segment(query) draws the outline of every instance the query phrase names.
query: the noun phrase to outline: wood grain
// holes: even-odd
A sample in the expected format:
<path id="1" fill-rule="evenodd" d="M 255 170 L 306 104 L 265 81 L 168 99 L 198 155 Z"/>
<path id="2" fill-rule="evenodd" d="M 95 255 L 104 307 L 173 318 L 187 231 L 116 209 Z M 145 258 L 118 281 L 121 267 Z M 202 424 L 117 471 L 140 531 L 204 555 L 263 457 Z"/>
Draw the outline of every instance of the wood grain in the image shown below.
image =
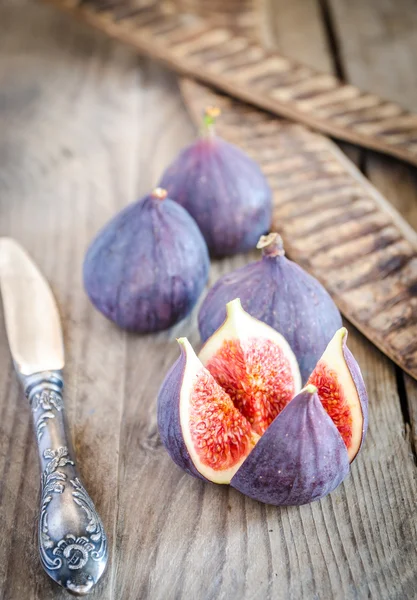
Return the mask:
<path id="1" fill-rule="evenodd" d="M 113 548 L 108 574 L 91 598 L 110 600 L 297 600 L 303 598 L 358 600 L 369 598 L 386 600 L 414 598 L 416 586 L 415 561 L 415 470 L 404 428 L 392 363 L 351 327 L 349 344 L 361 364 L 371 400 L 370 429 L 365 448 L 352 467 L 351 475 L 334 494 L 312 505 L 279 509 L 258 504 L 227 488 L 203 483 L 186 476 L 173 464 L 159 442 L 156 424 L 156 394 L 165 372 L 178 355 L 175 337 L 186 334 L 197 344 L 196 314 L 169 332 L 143 338 L 123 333 L 100 316 L 90 305 L 81 287 L 81 265 L 86 244 L 111 214 L 154 185 L 167 163 L 194 136 L 173 76 L 146 61 L 138 61 L 131 53 L 44 6 L 0 4 L 0 235 L 13 235 L 29 250 L 53 286 L 65 324 L 67 404 L 83 478 L 103 517 Z M 0 318 L 0 500 L 0 597 L 5 600 L 47 600 L 68 598 L 43 575 L 36 552 L 36 521 L 39 484 L 36 450 L 28 411 L 12 369 L 3 323 Z M 211 281 L 254 257 L 240 256 L 212 265 Z"/>
<path id="2" fill-rule="evenodd" d="M 330 6 L 335 16 L 335 29 L 334 33 L 345 68 L 346 74 L 352 83 L 359 85 L 366 79 L 371 77 L 374 89 L 393 99 L 403 97 L 410 107 L 417 104 L 417 77 L 409 61 L 417 50 L 417 36 L 412 34 L 413 27 L 417 27 L 416 13 L 410 0 L 399 0 L 399 4 L 391 0 L 384 0 L 384 10 L 378 10 L 379 4 L 376 0 L 369 0 L 365 3 L 352 1 L 347 15 L 344 4 L 336 0 L 332 0 Z M 394 162 L 368 151 L 362 156 L 361 165 L 368 178 L 390 201 L 413 228 L 417 231 L 417 175 L 416 170 L 407 165 Z M 405 425 L 410 431 L 410 439 L 415 456 L 417 452 L 417 382 L 398 371 L 397 375 Z M 412 298 L 410 307 L 413 312 L 417 299 L 417 289 Z M 413 51 L 405 52 L 402 40 L 405 35 L 408 40 L 407 46 Z M 372 31 L 367 25 L 372 14 Z"/>
<path id="3" fill-rule="evenodd" d="M 348 4 L 342 0 L 326 0 L 334 25 L 334 34 L 344 68 L 344 74 L 349 83 L 362 88 L 371 88 L 377 94 L 399 103 L 413 112 L 417 109 L 417 75 L 415 67 L 415 57 L 417 53 L 417 38 L 415 34 L 417 26 L 417 13 L 414 0 L 350 0 Z"/>
<path id="4" fill-rule="evenodd" d="M 174 2 L 166 1 L 153 4 L 147 2 L 91 0 L 80 4 L 78 0 L 45 0 L 81 20 L 132 46 L 142 53 L 149 55 L 181 73 L 212 85 L 235 97 L 277 114 L 303 123 L 333 136 L 396 156 L 417 165 L 417 115 L 406 111 L 395 103 L 382 100 L 375 94 L 363 92 L 351 85 L 344 85 L 334 76 L 320 73 L 263 48 L 260 44 L 213 23 L 210 19 L 194 14 L 178 11 Z"/>
<path id="5" fill-rule="evenodd" d="M 114 532 L 118 508 L 119 443 L 124 393 L 123 368 L 126 344 L 125 335 L 114 336 L 114 329 L 90 309 L 81 287 L 81 263 L 86 245 L 97 228 L 121 206 L 134 198 L 137 177 L 138 137 L 132 134 L 131 127 L 139 118 L 139 107 L 137 61 L 129 52 L 82 28 L 69 25 L 60 15 L 27 4 L 23 20 L 21 6 L 1 5 L 0 10 L 0 128 L 2 132 L 0 144 L 1 234 L 14 236 L 26 247 L 50 281 L 59 304 L 64 326 L 66 353 L 66 404 L 82 476 L 106 526 L 112 561 L 116 551 Z M 39 465 L 30 419 L 30 411 L 12 368 L 3 322 L 1 318 L 0 348 L 2 373 L 0 409 L 1 444 L 0 473 L 1 488 L 0 597 L 5 600 L 68 598 L 43 572 L 37 550 L 37 524 L 39 496 Z M 112 572 L 111 568 L 94 595 L 105 600 L 112 598 Z"/>

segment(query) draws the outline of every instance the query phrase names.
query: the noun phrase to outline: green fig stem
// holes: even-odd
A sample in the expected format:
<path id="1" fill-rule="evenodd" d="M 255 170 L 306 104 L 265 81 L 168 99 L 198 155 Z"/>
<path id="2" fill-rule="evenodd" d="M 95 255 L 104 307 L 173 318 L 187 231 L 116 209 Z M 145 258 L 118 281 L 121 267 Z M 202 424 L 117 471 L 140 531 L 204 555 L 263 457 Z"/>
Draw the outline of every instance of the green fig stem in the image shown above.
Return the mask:
<path id="1" fill-rule="evenodd" d="M 214 135 L 215 131 L 215 125 L 217 117 L 221 114 L 220 108 L 213 106 L 209 106 L 204 110 L 202 133 L 204 135 L 210 135 L 208 136 Z"/>
<path id="2" fill-rule="evenodd" d="M 285 252 L 282 238 L 277 232 L 273 232 L 266 235 L 261 236 L 257 244 L 257 249 L 261 249 L 263 257 L 269 257 L 284 256 Z"/>
<path id="3" fill-rule="evenodd" d="M 168 191 L 162 188 L 158 187 L 151 192 L 151 197 L 162 201 L 163 200 L 167 197 L 168 193 L 166 192 Z"/>

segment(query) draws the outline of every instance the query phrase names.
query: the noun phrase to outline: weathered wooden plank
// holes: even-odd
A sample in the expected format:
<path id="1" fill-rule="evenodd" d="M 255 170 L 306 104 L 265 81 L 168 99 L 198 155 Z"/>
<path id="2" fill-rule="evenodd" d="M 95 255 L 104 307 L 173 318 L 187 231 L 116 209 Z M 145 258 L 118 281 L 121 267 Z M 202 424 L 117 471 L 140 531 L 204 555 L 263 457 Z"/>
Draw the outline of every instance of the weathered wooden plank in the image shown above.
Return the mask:
<path id="1" fill-rule="evenodd" d="M 303 554 L 303 560 L 313 577 L 313 584 L 303 571 L 303 580 L 294 597 L 312 597 L 316 594 L 319 597 L 350 597 L 362 598 L 368 597 L 412 597 L 416 582 L 416 576 L 410 564 L 402 571 L 402 566 L 390 564 L 394 580 L 381 567 L 386 561 L 390 562 L 389 553 L 385 549 L 392 548 L 397 544 L 410 544 L 403 539 L 403 529 L 398 534 L 398 527 L 395 523 L 397 510 L 392 504 L 383 509 L 388 529 L 384 533 L 381 529 L 372 536 L 366 534 L 361 521 L 352 524 L 353 530 L 360 533 L 366 541 L 366 552 L 359 550 L 360 562 L 359 566 L 347 548 L 345 559 L 346 569 L 338 569 L 339 563 L 335 562 L 336 556 L 324 555 L 328 568 L 326 573 L 319 569 L 314 559 L 317 555 L 319 561 L 324 559 L 321 551 L 322 527 L 332 519 L 326 511 L 322 522 L 313 512 L 312 519 L 303 521 L 303 533 L 310 536 L 310 540 L 319 540 L 320 548 L 312 541 L 308 551 Z M 400 404 L 394 370 L 388 367 L 383 376 L 379 367 L 369 365 L 369 349 L 364 341 L 355 338 L 355 350 L 361 358 L 365 373 L 372 374 L 374 383 L 370 387 L 371 402 L 375 411 L 371 421 L 371 430 L 372 442 L 368 441 L 373 447 L 369 451 L 375 456 L 380 451 L 387 456 L 387 465 L 379 469 L 373 469 L 373 483 L 368 479 L 362 491 L 369 507 L 369 513 L 362 515 L 366 522 L 379 519 L 380 502 L 385 503 L 386 495 L 393 497 L 397 496 L 398 482 L 403 481 L 400 473 L 388 484 L 391 491 L 380 487 L 381 480 L 386 483 L 385 477 L 388 472 L 393 473 L 402 467 L 398 464 L 394 467 L 396 448 L 392 437 L 388 443 L 383 440 L 384 432 L 393 428 L 397 430 L 395 436 L 399 441 L 406 434 L 400 410 Z M 278 169 L 278 177 L 271 182 L 281 188 L 282 168 L 295 169 L 297 175 L 307 173 L 307 179 L 311 176 L 310 187 L 318 168 L 306 168 L 305 162 L 294 150 L 294 139 L 301 138 L 305 132 L 300 132 L 296 135 L 288 136 L 288 144 L 282 143 L 278 144 L 284 151 L 271 149 L 271 145 L 265 144 L 265 132 L 272 130 L 271 135 L 280 136 L 281 126 L 268 122 L 263 128 L 261 119 L 255 117 L 253 111 L 242 108 L 241 112 L 237 111 L 238 116 L 227 119 L 235 125 L 224 128 L 225 133 L 236 132 L 236 138 L 241 144 L 246 136 L 237 134 L 236 128 L 247 120 L 256 124 L 263 133 L 259 138 L 260 144 L 248 144 L 248 149 L 255 147 L 256 157 L 262 156 L 264 166 L 268 168 L 269 177 Z M 291 11 L 291 5 L 285 2 L 281 3 L 274 2 L 276 12 L 270 13 L 266 18 L 272 24 L 273 30 L 268 37 L 269 43 L 273 43 L 277 35 L 274 23 L 279 20 L 279 31 L 287 31 L 288 26 L 285 20 L 285 14 Z M 365 225 L 371 232 L 373 227 L 393 235 L 393 239 L 396 239 L 395 229 L 389 228 L 386 216 L 380 213 L 377 219 L 373 216 Z M 319 58 L 322 44 L 316 37 L 306 35 L 305 39 L 309 39 L 309 44 L 304 44 L 303 48 L 307 57 L 317 55 Z M 193 94 L 200 94 L 200 102 L 212 103 L 215 98 L 207 96 L 207 91 L 200 87 L 197 92 L 193 86 Z M 405 477 L 413 476 L 413 459 L 410 445 L 406 442 L 406 452 L 410 474 Z M 389 388 L 389 397 L 381 402 L 380 387 L 382 379 Z M 358 238 L 352 242 L 354 248 L 362 245 L 361 252 L 365 251 L 368 236 L 362 239 Z M 351 583 L 352 574 L 361 572 L 366 571 L 361 583 Z M 356 185 L 351 180 L 346 195 L 354 197 L 358 190 Z M 396 411 L 396 421 L 390 422 L 386 412 L 387 407 Z M 309 145 L 316 155 L 321 154 L 322 146 L 316 142 Z M 323 253 L 327 261 L 336 260 L 330 249 Z M 351 581 L 347 591 L 340 591 L 337 587 L 344 584 L 345 580 Z M 194 97 L 195 116 L 197 120 L 201 106 Z M 336 256 L 346 251 L 346 247 L 335 245 Z M 298 53 L 302 52 L 299 47 L 294 49 L 289 46 L 283 50 L 291 55 L 291 50 Z M 412 513 L 415 494 L 414 489 L 410 495 L 411 504 L 408 509 Z M 335 197 L 340 198 L 340 190 L 329 194 L 335 205 Z M 322 233 L 318 231 L 316 244 L 323 246 Z M 285 153 L 292 152 L 293 159 L 285 159 Z M 334 171 L 340 178 L 340 168 L 333 168 L 330 172 Z M 309 206 L 316 201 L 316 196 L 310 197 Z M 365 302 L 362 310 L 372 305 L 372 296 L 371 303 Z M 291 204 L 285 204 L 287 210 L 294 210 Z M 300 26 L 301 31 L 306 27 L 305 21 Z M 326 64 L 316 64 L 320 68 L 325 68 Z M 291 563 L 297 572 L 298 564 Z M 316 23 L 312 29 L 320 30 Z M 318 573 L 319 584 L 314 578 Z M 323 162 L 326 166 L 326 152 Z M 309 10 L 310 17 L 315 11 Z M 407 384 L 412 385 L 412 380 L 408 380 Z M 402 588 L 401 580 L 406 582 Z M 291 14 L 290 21 L 295 18 Z M 277 160 L 272 158 L 278 154 Z M 415 557 L 415 552 L 409 547 Z M 320 168 L 325 171 L 323 164 Z M 344 534 L 349 537 L 347 530 Z M 378 397 L 378 406 L 375 405 Z M 254 131 L 251 139 L 255 137 Z M 371 240 L 376 236 L 371 235 Z M 290 183 L 289 178 L 285 182 Z M 362 229 L 361 234 L 366 230 Z M 285 40 L 285 35 L 281 39 Z M 283 162 L 288 164 L 283 166 Z M 309 528 L 313 526 L 313 531 Z M 286 589 L 284 593 L 289 593 Z"/>
<path id="2" fill-rule="evenodd" d="M 411 62 L 417 51 L 417 36 L 412 34 L 417 30 L 417 15 L 410 0 L 384 0 L 383 6 L 375 0 L 368 0 L 364 3 L 355 0 L 350 3 L 348 12 L 345 4 L 337 0 L 330 0 L 335 31 L 334 33 L 345 68 L 346 74 L 354 85 L 361 85 L 364 80 L 371 82 L 373 89 L 394 100 L 402 97 L 409 106 L 417 106 L 417 78 Z M 413 227 L 417 230 L 417 180 L 415 170 L 406 165 L 390 161 L 383 157 L 367 152 L 362 163 L 368 177 Z M 399 324 L 407 320 L 407 328 L 405 332 L 412 338 L 417 318 L 417 287 L 412 289 L 410 303 L 392 293 L 395 283 L 390 290 L 386 286 L 386 292 L 390 294 L 392 322 Z M 417 448 L 417 383 L 405 376 L 405 387 L 401 382 L 402 400 L 404 417 L 411 427 L 411 440 L 415 453 Z M 404 37 L 406 37 L 409 50 L 405 52 Z M 381 324 L 380 316 L 377 316 L 377 326 Z M 400 381 L 403 376 L 399 374 Z"/>
<path id="3" fill-rule="evenodd" d="M 332 16 L 340 54 L 343 61 L 346 76 L 353 85 L 367 88 L 371 87 L 374 92 L 395 102 L 399 102 L 411 110 L 415 110 L 417 105 L 417 75 L 415 71 L 415 58 L 417 51 L 417 39 L 415 34 L 417 27 L 417 14 L 413 0 L 351 0 L 348 4 L 342 0 L 326 0 Z"/>
<path id="4" fill-rule="evenodd" d="M 130 2 L 93 0 L 79 4 L 79 0 L 46 0 L 61 9 L 158 60 L 179 72 L 220 88 L 225 92 L 259 107 L 309 125 L 331 135 L 394 155 L 417 165 L 417 116 L 404 110 L 398 105 L 381 99 L 374 94 L 363 92 L 351 85 L 343 85 L 334 76 L 320 73 L 265 49 L 257 42 L 246 43 L 244 38 L 202 16 L 188 14 L 178 11 L 174 2 L 158 2 L 143 10 Z"/>
<path id="5" fill-rule="evenodd" d="M 129 52 L 88 29 L 67 21 L 50 9 L 29 4 L 17 6 L 11 3 L 0 6 L 0 215 L 0 234 L 14 236 L 27 248 L 51 283 L 60 307 L 65 333 L 66 359 L 66 405 L 82 477 L 104 521 L 110 542 L 111 562 L 106 576 L 93 596 L 104 600 L 112 598 L 113 564 L 116 547 L 115 530 L 118 505 L 119 442 L 124 393 L 125 335 L 114 335 L 114 327 L 92 310 L 82 289 L 81 268 L 84 250 L 94 232 L 120 207 L 134 198 L 138 169 L 138 137 L 132 130 L 139 119 L 137 60 Z M 1 356 L 0 435 L 0 597 L 6 600 L 68 598 L 42 571 L 37 548 L 37 521 L 39 513 L 39 466 L 29 407 L 15 378 L 1 317 L 0 341 Z"/>
<path id="6" fill-rule="evenodd" d="M 407 407 L 408 417 L 410 424 L 410 439 L 413 451 L 415 456 L 417 452 L 417 388 L 415 380 L 406 375 L 404 379 L 405 383 L 405 389 L 407 397 Z"/>
<path id="7" fill-rule="evenodd" d="M 271 49 L 286 55 L 292 60 L 305 64 L 312 68 L 327 73 L 333 73 L 333 59 L 329 50 L 329 45 L 325 33 L 325 27 L 321 15 L 320 4 L 315 0 L 294 0 L 290 3 L 273 0 L 264 0 L 261 21 L 261 38 L 264 45 Z M 259 0 L 258 9 L 260 4 Z"/>

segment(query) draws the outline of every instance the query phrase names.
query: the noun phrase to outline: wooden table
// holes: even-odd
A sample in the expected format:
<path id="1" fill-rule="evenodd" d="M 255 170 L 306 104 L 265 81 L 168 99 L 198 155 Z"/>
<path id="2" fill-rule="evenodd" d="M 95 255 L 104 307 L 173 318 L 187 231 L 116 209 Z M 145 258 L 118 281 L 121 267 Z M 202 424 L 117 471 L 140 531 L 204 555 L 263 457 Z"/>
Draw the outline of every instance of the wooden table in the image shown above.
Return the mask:
<path id="1" fill-rule="evenodd" d="M 84 252 L 93 235 L 117 210 L 150 190 L 169 161 L 195 134 L 178 91 L 175 75 L 51 9 L 24 0 L 0 2 L 0 234 L 13 236 L 24 244 L 49 279 L 58 300 L 64 324 L 66 344 L 66 395 L 70 422 L 83 478 L 103 517 L 110 541 L 111 561 L 107 574 L 92 597 L 102 600 L 173 600 L 404 599 L 417 598 L 416 521 L 416 446 L 417 386 L 350 326 L 350 345 L 362 367 L 370 398 L 370 429 L 365 447 L 344 484 L 324 501 L 301 507 L 274 508 L 251 501 L 234 490 L 197 481 L 183 474 L 171 461 L 160 442 L 156 424 L 156 395 L 163 376 L 178 354 L 175 336 L 186 335 L 197 344 L 196 314 L 169 332 L 147 337 L 131 336 L 117 329 L 92 308 L 82 289 L 81 268 Z M 414 0 L 270 0 L 266 2 L 264 23 L 271 44 L 293 57 L 417 110 L 417 14 Z M 47 578 L 40 566 L 36 545 L 39 490 L 38 462 L 28 407 L 17 383 L 0 318 L 0 597 L 5 600 L 44 600 L 68 597 Z M 413 226 L 417 227 L 416 170 L 389 158 L 344 145 L 347 153 Z M 239 257 L 212 265 L 211 280 L 239 265 L 254 257 Z"/>

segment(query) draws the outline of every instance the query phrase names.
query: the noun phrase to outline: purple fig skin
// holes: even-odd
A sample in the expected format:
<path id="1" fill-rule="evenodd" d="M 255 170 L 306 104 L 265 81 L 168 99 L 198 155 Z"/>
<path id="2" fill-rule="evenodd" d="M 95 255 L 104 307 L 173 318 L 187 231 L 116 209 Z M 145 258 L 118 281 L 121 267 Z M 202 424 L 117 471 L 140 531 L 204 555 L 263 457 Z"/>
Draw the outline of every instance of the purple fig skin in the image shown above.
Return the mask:
<path id="1" fill-rule="evenodd" d="M 160 185 L 168 191 L 170 197 L 186 209 L 195 219 L 205 239 L 211 254 L 216 257 L 221 257 L 247 251 L 254 247 L 260 235 L 268 231 L 271 223 L 272 211 L 272 196 L 269 186 L 258 165 L 237 147 L 219 138 L 209 134 L 183 150 L 163 175 Z"/>
<path id="2" fill-rule="evenodd" d="M 114 217 L 98 234 L 88 249 L 83 266 L 84 287 L 93 305 L 108 318 L 124 329 L 142 333 L 154 332 L 166 329 L 183 319 L 192 310 L 207 282 L 210 263 L 206 244 L 194 220 L 182 207 L 168 198 L 160 198 L 151 194 L 141 200 L 128 206 Z"/>
<path id="3" fill-rule="evenodd" d="M 302 390 L 284 409 L 275 419 L 231 480 L 232 486 L 249 497 L 264 503 L 278 506 L 285 505 L 301 505 L 320 499 L 335 489 L 349 473 L 349 461 L 346 447 L 335 425 L 325 411 L 316 393 Z"/>
<path id="4" fill-rule="evenodd" d="M 351 462 L 353 462 L 364 444 L 368 426 L 368 396 L 362 374 L 359 366 L 351 351 L 349 349 L 346 344 L 346 337 L 343 341 L 343 352 L 346 363 L 357 390 L 361 406 L 364 422 L 363 420 L 362 437 L 360 446 L 356 455 Z"/>
<path id="5" fill-rule="evenodd" d="M 243 307 L 250 315 L 266 323 L 284 336 L 290 345 L 298 361 L 303 383 L 307 380 L 334 334 L 342 325 L 341 315 L 334 302 L 322 285 L 299 266 L 282 255 L 270 256 L 265 253 L 260 260 L 247 265 L 221 277 L 209 291 L 199 311 L 198 322 L 201 339 L 204 343 L 222 324 L 226 317 L 226 303 L 239 296 Z"/>
<path id="6" fill-rule="evenodd" d="M 196 469 L 191 459 L 183 439 L 180 418 L 180 396 L 186 363 L 186 358 L 185 351 L 181 347 L 181 354 L 166 376 L 158 393 L 157 412 L 157 418 L 160 437 L 164 446 L 174 462 L 185 471 L 189 474 L 200 479 L 206 480 Z"/>

